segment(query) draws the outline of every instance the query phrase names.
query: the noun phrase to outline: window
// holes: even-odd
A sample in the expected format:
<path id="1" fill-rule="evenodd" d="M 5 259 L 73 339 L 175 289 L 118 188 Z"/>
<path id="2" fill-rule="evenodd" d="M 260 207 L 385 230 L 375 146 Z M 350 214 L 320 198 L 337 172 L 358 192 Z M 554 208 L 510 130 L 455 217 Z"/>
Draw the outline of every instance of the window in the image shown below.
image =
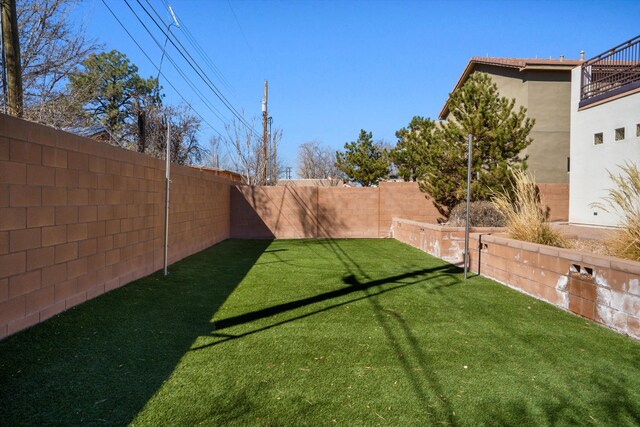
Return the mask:
<path id="1" fill-rule="evenodd" d="M 617 141 L 624 140 L 625 136 L 625 128 L 623 127 L 621 128 L 615 129 L 615 141 Z"/>
<path id="2" fill-rule="evenodd" d="M 603 133 L 602 132 L 594 134 L 594 145 L 598 145 L 603 143 Z"/>
<path id="3" fill-rule="evenodd" d="M 639 137 L 640 137 L 640 124 L 637 124 L 636 127 L 636 136 Z"/>

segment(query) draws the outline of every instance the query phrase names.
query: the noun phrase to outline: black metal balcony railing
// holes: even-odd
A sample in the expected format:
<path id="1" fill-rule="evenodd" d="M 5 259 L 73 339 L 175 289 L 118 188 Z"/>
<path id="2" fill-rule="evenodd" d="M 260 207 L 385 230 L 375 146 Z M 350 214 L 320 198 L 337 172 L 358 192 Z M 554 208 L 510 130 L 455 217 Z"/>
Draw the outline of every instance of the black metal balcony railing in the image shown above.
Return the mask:
<path id="1" fill-rule="evenodd" d="M 582 64 L 580 106 L 584 105 L 640 87 L 640 35 L 615 47 L 587 61 Z"/>

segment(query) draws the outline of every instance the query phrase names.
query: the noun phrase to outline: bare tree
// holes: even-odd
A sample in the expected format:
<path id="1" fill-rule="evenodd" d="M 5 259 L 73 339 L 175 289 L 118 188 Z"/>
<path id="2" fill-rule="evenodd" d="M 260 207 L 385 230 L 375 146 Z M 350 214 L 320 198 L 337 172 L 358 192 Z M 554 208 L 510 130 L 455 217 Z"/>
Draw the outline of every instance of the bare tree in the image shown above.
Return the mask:
<path id="1" fill-rule="evenodd" d="M 341 181 L 342 173 L 335 165 L 336 161 L 335 154 L 329 147 L 323 146 L 317 141 L 310 141 L 300 145 L 298 149 L 298 166 L 297 173 L 299 177 L 306 179 L 327 179 L 331 180 L 331 185 L 337 185 Z"/>
<path id="2" fill-rule="evenodd" d="M 170 142 L 170 152 L 171 160 L 176 163 L 189 165 L 202 163 L 207 157 L 207 150 L 198 143 L 198 134 L 201 124 L 201 119 L 191 113 L 187 105 L 173 106 L 164 106 L 160 104 L 150 104 L 145 106 L 144 115 L 145 119 L 143 123 L 137 122 L 130 125 L 132 127 L 137 127 L 139 134 L 144 135 L 143 143 L 139 140 L 135 142 L 128 142 L 130 148 L 160 158 L 165 158 L 166 152 L 167 122 L 171 123 Z"/>
<path id="3" fill-rule="evenodd" d="M 225 125 L 225 135 L 217 138 L 226 146 L 229 168 L 242 175 L 244 183 L 250 185 L 275 185 L 282 170 L 281 164 L 273 164 L 274 154 L 282 136 L 282 130 L 274 130 L 268 144 L 268 159 L 264 158 L 263 136 L 254 131 L 258 122 L 257 117 L 254 117 L 247 122 L 251 127 L 246 126 L 237 119 L 233 119 L 231 123 Z M 266 163 L 268 172 L 266 183 L 262 181 L 262 173 Z"/>
<path id="4" fill-rule="evenodd" d="M 216 169 L 230 169 L 229 161 L 227 153 L 224 146 L 224 143 L 221 137 L 217 136 L 212 136 L 209 141 L 209 148 L 204 160 L 204 165 Z"/>
<path id="5" fill-rule="evenodd" d="M 80 111 L 79 107 L 67 89 L 68 78 L 89 54 L 95 51 L 99 45 L 85 35 L 84 27 L 73 23 L 70 16 L 76 0 L 17 0 L 17 11 L 21 52 L 22 75 L 24 94 L 25 118 L 57 126 L 75 124 Z"/>

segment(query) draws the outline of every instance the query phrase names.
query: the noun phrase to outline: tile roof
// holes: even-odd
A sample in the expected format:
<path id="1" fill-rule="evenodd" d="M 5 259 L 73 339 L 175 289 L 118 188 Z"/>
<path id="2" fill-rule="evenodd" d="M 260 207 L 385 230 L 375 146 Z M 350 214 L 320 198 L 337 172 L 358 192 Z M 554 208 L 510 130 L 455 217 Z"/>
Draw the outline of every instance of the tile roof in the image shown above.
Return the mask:
<path id="1" fill-rule="evenodd" d="M 566 59 L 551 59 L 529 58 L 512 58 L 490 57 L 471 57 L 470 62 L 477 63 L 515 68 L 525 68 L 531 66 L 575 66 L 579 65 L 583 62 L 582 60 Z"/>

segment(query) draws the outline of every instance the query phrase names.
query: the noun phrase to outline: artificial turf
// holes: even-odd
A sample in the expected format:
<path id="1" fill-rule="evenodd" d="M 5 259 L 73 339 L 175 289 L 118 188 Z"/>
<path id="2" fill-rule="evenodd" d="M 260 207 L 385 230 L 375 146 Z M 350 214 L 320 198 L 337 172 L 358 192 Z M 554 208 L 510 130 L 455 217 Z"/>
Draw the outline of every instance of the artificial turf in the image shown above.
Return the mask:
<path id="1" fill-rule="evenodd" d="M 479 276 L 463 282 L 461 270 L 394 240 L 308 240 L 240 241 L 228 240 L 173 265 L 167 278 L 157 273 L 102 296 L 0 342 L 0 425 L 275 425 L 280 426 L 321 425 L 638 425 L 640 421 L 640 343 Z"/>

